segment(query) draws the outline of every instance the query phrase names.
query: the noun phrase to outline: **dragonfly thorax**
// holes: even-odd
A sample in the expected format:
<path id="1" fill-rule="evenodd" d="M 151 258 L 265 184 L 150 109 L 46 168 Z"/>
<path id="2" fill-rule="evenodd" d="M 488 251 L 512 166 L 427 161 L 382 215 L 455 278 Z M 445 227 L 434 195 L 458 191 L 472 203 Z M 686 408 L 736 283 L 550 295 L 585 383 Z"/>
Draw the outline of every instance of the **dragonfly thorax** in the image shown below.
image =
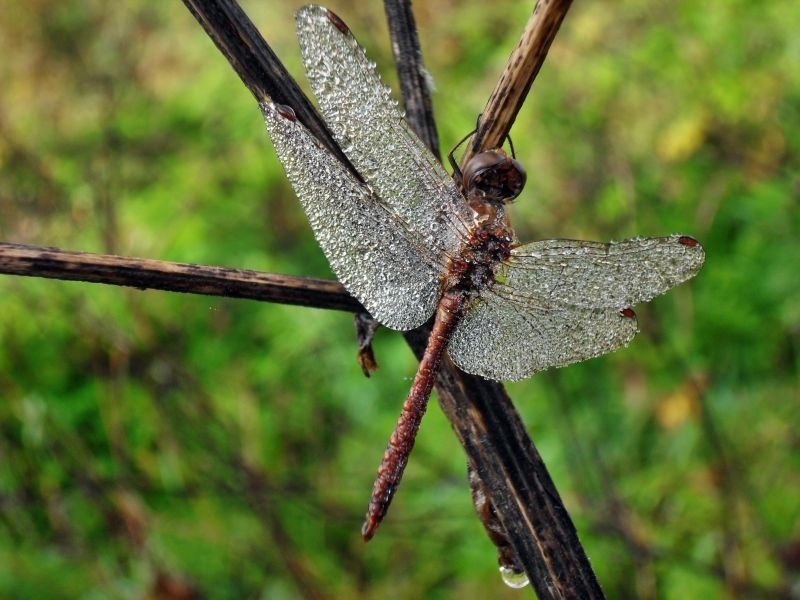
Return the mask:
<path id="1" fill-rule="evenodd" d="M 449 271 L 449 288 L 467 291 L 478 291 L 491 284 L 501 263 L 510 257 L 513 240 L 513 232 L 505 219 L 502 211 L 498 211 L 493 220 L 482 223 L 474 229 L 464 244 L 458 257 L 451 259 Z"/>

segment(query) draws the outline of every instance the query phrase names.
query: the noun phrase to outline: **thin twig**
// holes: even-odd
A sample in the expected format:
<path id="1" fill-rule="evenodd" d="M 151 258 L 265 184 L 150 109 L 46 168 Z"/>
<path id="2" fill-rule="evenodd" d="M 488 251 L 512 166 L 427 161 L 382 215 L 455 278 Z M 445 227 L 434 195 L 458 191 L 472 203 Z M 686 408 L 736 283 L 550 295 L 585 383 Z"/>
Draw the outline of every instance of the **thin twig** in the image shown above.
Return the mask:
<path id="1" fill-rule="evenodd" d="M 438 136 L 434 119 L 432 103 L 427 74 L 424 64 L 416 26 L 409 0 L 385 0 L 384 5 L 386 14 L 393 54 L 395 61 L 407 120 L 415 132 L 437 158 L 441 160 Z"/>
<path id="2" fill-rule="evenodd" d="M 220 267 L 108 255 L 66 251 L 55 248 L 0 243 L 0 273 L 16 275 L 99 283 L 131 287 L 258 300 L 354 312 L 364 308 L 338 282 Z"/>
<path id="3" fill-rule="evenodd" d="M 502 145 L 546 57 L 551 44 L 573 0 L 539 0 L 523 31 L 522 36 L 509 59 L 504 70 L 481 115 L 476 132 L 461 160 L 461 167 L 465 166 L 471 156 L 481 151 L 498 147 Z"/>

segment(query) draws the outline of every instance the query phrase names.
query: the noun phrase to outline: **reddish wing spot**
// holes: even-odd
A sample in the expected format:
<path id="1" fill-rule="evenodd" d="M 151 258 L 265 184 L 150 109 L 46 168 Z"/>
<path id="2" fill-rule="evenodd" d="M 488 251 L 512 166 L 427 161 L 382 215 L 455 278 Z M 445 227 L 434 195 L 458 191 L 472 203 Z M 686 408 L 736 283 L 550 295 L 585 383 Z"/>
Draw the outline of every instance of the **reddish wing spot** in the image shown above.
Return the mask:
<path id="1" fill-rule="evenodd" d="M 330 10 L 327 10 L 327 16 L 333 25 L 344 34 L 348 34 L 349 30 L 348 26 L 334 13 Z"/>
<path id="2" fill-rule="evenodd" d="M 690 247 L 695 247 L 699 244 L 697 240 L 689 236 L 682 236 L 678 238 L 678 242 L 683 245 Z"/>
<path id="3" fill-rule="evenodd" d="M 627 307 L 620 310 L 620 315 L 627 318 L 631 318 L 632 319 L 636 317 L 636 316 L 635 312 L 629 307 Z"/>
<path id="4" fill-rule="evenodd" d="M 295 113 L 292 108 L 286 105 L 275 104 L 275 109 L 278 114 L 290 121 L 295 122 L 297 119 Z"/>

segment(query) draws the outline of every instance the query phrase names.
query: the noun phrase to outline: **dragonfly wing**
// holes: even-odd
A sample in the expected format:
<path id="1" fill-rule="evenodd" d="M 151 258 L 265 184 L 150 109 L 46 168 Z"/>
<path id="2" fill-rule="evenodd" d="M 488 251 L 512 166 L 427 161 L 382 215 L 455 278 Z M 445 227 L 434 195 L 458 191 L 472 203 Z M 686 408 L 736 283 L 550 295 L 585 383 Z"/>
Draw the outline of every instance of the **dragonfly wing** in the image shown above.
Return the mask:
<path id="1" fill-rule="evenodd" d="M 367 309 L 382 324 L 395 329 L 406 330 L 421 325 L 434 311 L 440 292 L 440 268 L 416 254 L 416 246 L 409 233 L 377 199 L 372 191 L 353 177 L 299 122 L 271 103 L 265 103 L 261 105 L 269 135 L 288 177 L 306 213 L 314 233 L 334 272 L 341 282 Z"/>
<path id="2" fill-rule="evenodd" d="M 522 304 L 497 295 L 489 288 L 475 299 L 473 305 L 456 328 L 448 347 L 449 356 L 464 371 L 495 380 L 519 380 L 551 367 L 560 367 L 608 353 L 628 344 L 638 331 L 636 320 L 632 312 L 621 313 L 618 309 L 589 309 L 561 305 L 553 306 Z"/>
<path id="3" fill-rule="evenodd" d="M 509 260 L 500 265 L 493 284 L 480 292 L 471 309 L 456 329 L 448 350 L 455 363 L 466 371 L 494 379 L 521 379 L 546 368 L 563 366 L 607 353 L 627 344 L 637 332 L 635 315 L 626 308 L 635 303 L 648 300 L 695 275 L 704 263 L 704 251 L 698 242 L 687 236 L 674 235 L 661 238 L 641 238 L 609 243 L 601 243 L 567 240 L 550 240 L 532 243 L 513 249 Z"/>
<path id="4" fill-rule="evenodd" d="M 441 253 L 457 251 L 471 221 L 471 213 L 451 178 L 418 137 L 409 127 L 364 51 L 341 21 L 321 6 L 301 7 L 296 16 L 298 37 L 308 78 L 329 128 L 347 156 L 376 193 L 418 236 L 422 244 Z"/>
<path id="5" fill-rule="evenodd" d="M 531 243 L 515 248 L 509 261 L 500 266 L 496 279 L 506 291 L 503 295 L 512 294 L 524 303 L 526 299 L 546 305 L 567 305 L 591 309 L 598 308 L 620 309 L 650 299 L 691 278 L 700 270 L 704 261 L 704 250 L 696 240 L 687 236 L 674 235 L 660 238 L 635 238 L 618 242 L 604 243 L 568 240 L 548 240 Z"/>

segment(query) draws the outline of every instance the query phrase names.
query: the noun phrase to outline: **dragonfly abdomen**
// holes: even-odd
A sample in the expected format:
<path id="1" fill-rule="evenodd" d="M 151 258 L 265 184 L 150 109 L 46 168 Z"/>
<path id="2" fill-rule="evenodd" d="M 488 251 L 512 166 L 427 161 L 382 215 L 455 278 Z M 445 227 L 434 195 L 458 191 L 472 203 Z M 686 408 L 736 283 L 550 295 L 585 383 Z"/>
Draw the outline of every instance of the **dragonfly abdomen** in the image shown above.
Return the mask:
<path id="1" fill-rule="evenodd" d="M 389 441 L 375 480 L 371 497 L 362 531 L 362 537 L 367 541 L 372 538 L 388 509 L 406 466 L 437 375 L 444 352 L 449 342 L 455 327 L 465 313 L 468 295 L 461 290 L 453 290 L 444 294 L 438 304 L 434 323 L 426 349 L 394 430 Z"/>

